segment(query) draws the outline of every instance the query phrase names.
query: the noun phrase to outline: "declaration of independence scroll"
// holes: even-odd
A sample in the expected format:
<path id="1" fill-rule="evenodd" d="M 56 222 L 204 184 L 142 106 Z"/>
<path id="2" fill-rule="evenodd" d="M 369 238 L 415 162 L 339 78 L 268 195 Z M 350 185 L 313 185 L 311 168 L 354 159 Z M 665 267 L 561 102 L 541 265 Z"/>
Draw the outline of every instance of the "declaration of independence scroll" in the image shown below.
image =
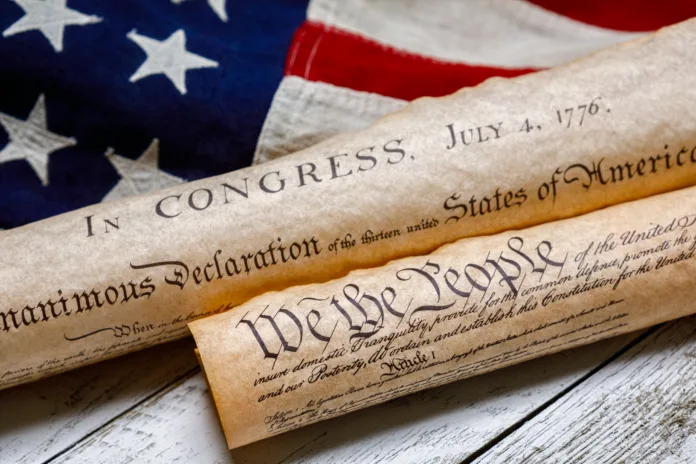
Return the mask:
<path id="1" fill-rule="evenodd" d="M 134 199 L 98 205 L 0 234 L 0 389 L 188 334 L 186 322 L 232 307 L 266 291 L 338 277 L 352 269 L 375 266 L 398 257 L 428 252 L 455 239 L 535 224 L 696 183 L 696 22 L 690 21 L 556 69 L 509 80 L 495 79 L 445 98 L 419 100 L 364 131 L 334 138 L 314 147 L 273 162 Z"/>
<path id="2" fill-rule="evenodd" d="M 230 448 L 417 391 L 578 345 L 584 344 L 696 312 L 696 186 L 572 218 L 491 236 L 462 239 L 429 255 L 401 259 L 377 269 L 353 271 L 345 277 L 328 283 L 295 287 L 257 297 L 230 312 L 195 321 L 190 325 Z"/>

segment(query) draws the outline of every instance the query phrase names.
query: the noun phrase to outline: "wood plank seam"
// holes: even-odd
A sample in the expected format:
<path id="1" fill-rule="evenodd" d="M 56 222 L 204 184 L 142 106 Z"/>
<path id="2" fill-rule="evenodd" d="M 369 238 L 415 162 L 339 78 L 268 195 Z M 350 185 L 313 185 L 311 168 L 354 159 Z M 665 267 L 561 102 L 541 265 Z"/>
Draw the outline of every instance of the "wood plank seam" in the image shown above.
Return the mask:
<path id="1" fill-rule="evenodd" d="M 533 419 L 554 403 L 588 380 L 627 352 L 641 343 L 661 328 L 665 324 L 661 324 L 647 329 L 594 368 L 534 410 L 490 440 L 484 445 L 464 459 L 460 464 L 471 464 L 501 442 L 510 435 L 522 427 L 528 422 Z"/>
<path id="2" fill-rule="evenodd" d="M 696 317 L 678 319 L 663 327 L 601 372 L 547 409 L 476 461 L 477 464 L 502 462 L 529 463 L 601 462 L 630 463 L 692 464 L 696 455 L 696 405 L 694 389 L 696 374 Z"/>
<path id="3" fill-rule="evenodd" d="M 92 436 L 97 434 L 104 429 L 144 403 L 173 388 L 182 383 L 189 378 L 192 377 L 200 372 L 200 367 L 196 366 L 150 394 L 112 418 L 97 428 L 85 435 L 79 438 L 45 461 L 41 464 L 49 464 L 55 461 L 68 452 Z"/>

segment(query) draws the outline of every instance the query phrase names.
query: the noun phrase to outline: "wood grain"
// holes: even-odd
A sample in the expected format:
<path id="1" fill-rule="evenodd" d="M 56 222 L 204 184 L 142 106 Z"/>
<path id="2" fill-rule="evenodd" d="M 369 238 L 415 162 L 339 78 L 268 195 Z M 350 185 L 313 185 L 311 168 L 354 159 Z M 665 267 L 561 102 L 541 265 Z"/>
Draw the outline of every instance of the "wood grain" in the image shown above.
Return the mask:
<path id="1" fill-rule="evenodd" d="M 421 463 L 425 462 L 458 463 L 492 439 L 567 388 L 631 340 L 631 336 L 625 336 L 529 362 L 524 364 L 402 398 L 385 404 L 278 436 L 231 452 L 227 451 L 214 408 L 202 376 L 198 373 L 174 385 L 113 421 L 77 444 L 53 462 L 62 464 L 93 463 L 111 464 L 133 462 L 153 463 L 168 462 L 224 463 L 339 463 L 350 462 L 373 463 Z"/>
<path id="2" fill-rule="evenodd" d="M 634 347 L 507 437 L 478 459 L 475 463 L 578 463 L 583 462 L 642 463 L 693 463 L 696 459 L 696 317 L 680 319 L 662 327 L 651 336 Z"/>
<path id="3" fill-rule="evenodd" d="M 34 383 L 21 386 L 0 392 L 0 462 L 33 464 L 47 461 L 164 387 L 196 367 L 192 340 L 185 340 L 148 349 L 138 353 L 80 369 Z"/>
<path id="4" fill-rule="evenodd" d="M 0 455 L 2 463 L 124 463 L 128 462 L 265 463 L 457 463 L 470 459 L 476 451 L 540 410 L 537 414 L 473 462 L 479 463 L 603 462 L 690 463 L 696 450 L 696 318 L 689 318 L 667 325 L 566 393 L 567 389 L 627 343 L 634 335 L 602 342 L 413 395 L 260 442 L 232 452 L 228 452 L 204 380 L 195 366 L 191 340 L 166 345 L 0 393 Z"/>

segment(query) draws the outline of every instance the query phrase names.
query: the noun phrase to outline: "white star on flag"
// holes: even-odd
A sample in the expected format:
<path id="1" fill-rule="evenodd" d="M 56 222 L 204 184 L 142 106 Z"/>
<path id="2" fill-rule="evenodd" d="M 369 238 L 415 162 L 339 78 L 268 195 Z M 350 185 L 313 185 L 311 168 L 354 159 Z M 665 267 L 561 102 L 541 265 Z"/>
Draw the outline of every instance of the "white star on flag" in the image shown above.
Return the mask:
<path id="1" fill-rule="evenodd" d="M 226 12 L 225 3 L 226 5 L 226 0 L 208 0 L 209 5 L 218 16 L 221 20 L 226 22 L 228 18 Z"/>
<path id="2" fill-rule="evenodd" d="M 134 30 L 128 33 L 127 37 L 141 47 L 148 56 L 145 61 L 128 80 L 133 82 L 153 74 L 165 74 L 182 94 L 186 94 L 185 71 L 192 69 L 218 67 L 218 62 L 187 51 L 185 47 L 186 41 L 185 32 L 180 28 L 168 38 L 161 42 L 139 34 Z"/>
<path id="3" fill-rule="evenodd" d="M 159 141 L 155 138 L 139 158 L 135 160 L 116 154 L 112 148 L 107 149 L 106 156 L 122 178 L 115 187 L 101 201 L 110 201 L 146 193 L 178 184 L 183 183 L 183 179 L 169 174 L 160 170 L 158 166 L 159 148 Z"/>
<path id="4" fill-rule="evenodd" d="M 226 11 L 226 0 L 207 0 L 208 4 L 215 13 L 222 21 L 227 22 L 228 18 Z M 172 3 L 177 4 L 181 4 L 184 0 L 172 0 Z"/>
<path id="5" fill-rule="evenodd" d="M 72 25 L 85 25 L 100 22 L 100 17 L 83 14 L 66 6 L 67 0 L 12 0 L 26 12 L 22 17 L 3 32 L 3 37 L 7 37 L 32 30 L 39 30 L 49 41 L 56 52 L 61 52 L 63 48 L 64 27 Z"/>
<path id="6" fill-rule="evenodd" d="M 0 153 L 0 163 L 15 160 L 26 160 L 34 170 L 44 186 L 48 184 L 48 157 L 50 153 L 63 148 L 75 145 L 77 141 L 71 137 L 66 137 L 47 131 L 46 111 L 43 93 L 41 94 L 30 113 L 26 121 L 18 119 L 0 112 L 0 123 L 9 135 L 9 142 Z"/>

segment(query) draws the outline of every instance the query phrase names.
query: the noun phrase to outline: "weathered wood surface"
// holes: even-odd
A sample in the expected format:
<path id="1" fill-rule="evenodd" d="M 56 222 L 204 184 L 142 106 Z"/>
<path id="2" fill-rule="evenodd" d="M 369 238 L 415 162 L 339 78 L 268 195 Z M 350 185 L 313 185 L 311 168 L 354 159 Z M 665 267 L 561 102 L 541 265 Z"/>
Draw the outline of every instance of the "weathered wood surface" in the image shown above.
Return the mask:
<path id="1" fill-rule="evenodd" d="M 196 366 L 190 340 L 167 345 L 0 393 L 0 463 L 168 463 L 345 463 L 500 463 L 660 462 L 673 463 L 695 462 L 696 440 L 696 317 L 683 319 L 659 329 L 614 359 L 614 355 L 635 338 L 634 334 L 565 352 L 410 396 L 260 442 L 229 453 L 205 384 Z"/>
<path id="2" fill-rule="evenodd" d="M 679 320 L 662 327 L 648 338 L 611 363 L 508 436 L 477 460 L 476 464 L 501 463 L 583 463 L 587 462 L 618 463 L 696 463 L 696 317 Z"/>
<path id="3" fill-rule="evenodd" d="M 0 392 L 0 462 L 33 464 L 45 462 L 55 456 L 168 385 L 178 378 L 196 369 L 197 363 L 194 356 L 192 340 L 184 340 L 80 369 L 41 381 Z"/>
<path id="4" fill-rule="evenodd" d="M 406 397 L 395 401 L 269 439 L 232 452 L 227 451 L 214 409 L 202 376 L 197 372 L 129 411 L 78 443 L 53 462 L 62 464 L 91 463 L 163 462 L 230 463 L 339 463 L 350 462 L 373 463 L 381 462 L 414 463 L 432 462 L 458 463 L 572 385 L 630 341 L 631 335 L 563 353 Z"/>

